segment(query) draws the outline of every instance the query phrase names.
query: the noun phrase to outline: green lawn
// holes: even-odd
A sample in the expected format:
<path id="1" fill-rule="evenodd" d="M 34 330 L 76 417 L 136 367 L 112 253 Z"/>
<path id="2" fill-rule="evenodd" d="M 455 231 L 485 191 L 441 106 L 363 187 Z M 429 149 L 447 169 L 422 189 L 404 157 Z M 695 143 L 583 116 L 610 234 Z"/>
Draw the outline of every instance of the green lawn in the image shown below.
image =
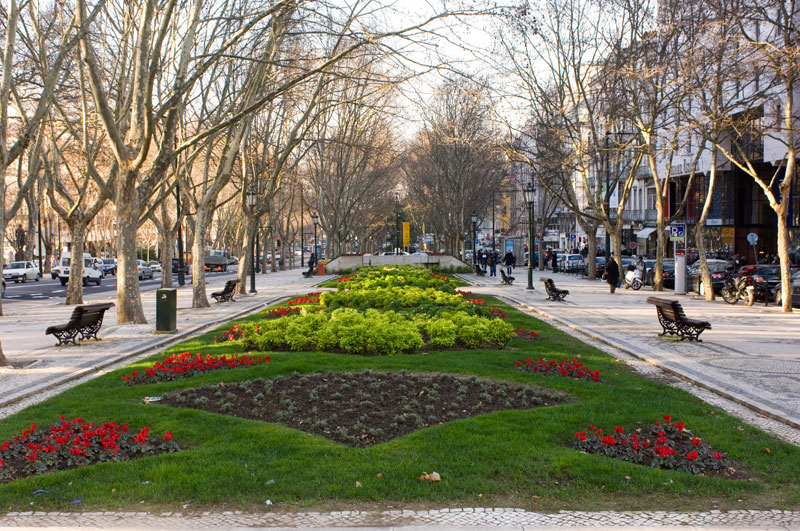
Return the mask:
<path id="1" fill-rule="evenodd" d="M 315 352 L 271 354 L 270 364 L 213 373 L 162 384 L 123 387 L 120 376 L 144 369 L 170 352 L 192 351 L 216 355 L 240 352 L 234 343 L 208 344 L 228 326 L 188 341 L 161 354 L 97 378 L 1 421 L 0 442 L 12 437 L 35 421 L 40 427 L 50 426 L 60 415 L 79 416 L 98 422 L 115 420 L 158 432 L 171 431 L 183 452 L 42 475 L 0 485 L 0 511 L 31 510 L 32 491 L 45 488 L 69 498 L 83 497 L 83 503 L 69 506 L 54 496 L 35 497 L 35 510 L 179 509 L 264 508 L 266 499 L 283 508 L 365 508 L 447 506 L 516 506 L 536 510 L 703 509 L 800 509 L 800 450 L 741 422 L 685 392 L 634 374 L 625 364 L 488 296 L 487 305 L 503 308 L 512 324 L 539 332 L 540 341 L 515 340 L 511 349 L 442 351 L 425 354 L 372 357 Z M 323 370 L 354 371 L 368 368 L 387 371 L 450 372 L 542 386 L 568 393 L 574 399 L 567 404 L 521 411 L 502 411 L 424 429 L 398 439 L 367 448 L 353 448 L 278 425 L 142 402 L 144 396 L 156 396 L 181 388 Z M 619 424 L 631 429 L 657 421 L 666 413 L 750 471 L 751 481 L 735 481 L 643 467 L 570 449 L 575 433 L 591 424 L 610 429 Z M 535 375 L 514 370 L 514 362 L 530 357 L 561 358 L 579 356 L 590 368 L 599 370 L 604 383 Z M 435 471 L 442 475 L 441 483 L 420 482 L 417 476 Z"/>

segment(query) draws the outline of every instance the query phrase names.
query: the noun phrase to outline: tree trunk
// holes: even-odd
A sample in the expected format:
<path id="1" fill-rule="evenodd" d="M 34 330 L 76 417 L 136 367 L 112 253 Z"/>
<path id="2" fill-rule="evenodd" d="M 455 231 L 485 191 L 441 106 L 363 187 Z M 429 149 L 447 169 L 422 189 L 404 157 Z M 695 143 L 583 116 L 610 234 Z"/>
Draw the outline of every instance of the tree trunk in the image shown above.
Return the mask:
<path id="1" fill-rule="evenodd" d="M 247 294 L 247 278 L 251 273 L 252 268 L 254 268 L 255 261 L 254 254 L 254 245 L 255 241 L 253 237 L 257 221 L 256 218 L 248 217 L 245 223 L 246 228 L 243 235 L 243 245 L 237 275 L 238 282 L 237 287 L 237 293 L 243 295 Z"/>
<path id="2" fill-rule="evenodd" d="M 610 233 L 610 238 L 613 251 L 614 258 L 619 268 L 620 274 L 620 278 L 624 278 L 624 272 L 622 267 L 621 258 L 621 226 L 618 222 L 615 226 L 615 230 Z M 607 257 L 607 263 L 610 258 Z"/>
<path id="3" fill-rule="evenodd" d="M 596 263 L 597 251 L 597 238 L 596 240 L 597 224 L 592 225 L 593 231 L 587 231 L 588 247 L 588 255 L 586 259 L 587 267 L 588 280 L 595 280 L 597 271 Z"/>
<path id="4" fill-rule="evenodd" d="M 5 366 L 10 366 L 10 363 L 5 356 L 2 350 L 2 346 L 0 342 L 0 367 Z"/>
<path id="5" fill-rule="evenodd" d="M 206 284 L 204 263 L 205 249 L 204 241 L 210 219 L 209 218 L 209 212 L 202 208 L 198 208 L 195 216 L 194 237 L 192 241 L 192 283 L 193 293 L 192 308 L 204 308 L 210 306 L 206 293 Z"/>
<path id="6" fill-rule="evenodd" d="M 118 200 L 116 202 L 118 230 L 117 241 L 118 262 L 117 267 L 117 308 L 119 324 L 128 323 L 142 324 L 147 323 L 143 310 L 140 293 L 137 265 L 137 238 L 138 220 L 140 211 L 135 186 L 135 179 L 128 179 L 128 175 L 121 175 L 115 193 Z"/>
<path id="7" fill-rule="evenodd" d="M 164 227 L 160 234 L 159 253 L 159 260 L 162 265 L 162 279 L 161 288 L 173 288 L 172 269 L 173 250 L 177 240 L 176 231 L 168 229 L 170 220 L 165 218 L 163 226 Z"/>
<path id="8" fill-rule="evenodd" d="M 708 268 L 705 247 L 705 226 L 708 213 L 709 213 L 712 201 L 716 174 L 716 160 L 715 153 L 712 153 L 712 158 L 707 193 L 702 212 L 695 229 L 696 246 L 697 246 L 700 264 L 702 280 L 701 281 L 705 291 L 704 295 L 705 300 L 712 301 L 715 297 L 711 276 Z"/>
<path id="9" fill-rule="evenodd" d="M 657 200 L 657 241 L 656 260 L 654 278 L 654 291 L 663 291 L 663 260 L 667 243 L 666 240 L 665 224 L 663 212 L 663 205 Z"/>
<path id="10" fill-rule="evenodd" d="M 782 199 L 779 211 L 777 212 L 778 222 L 778 253 L 780 262 L 781 276 L 781 289 L 782 301 L 777 302 L 782 305 L 782 310 L 787 313 L 792 313 L 792 296 L 790 264 L 788 246 L 787 212 L 788 198 L 788 192 Z"/>
<path id="11" fill-rule="evenodd" d="M 82 219 L 71 220 L 69 225 L 71 244 L 70 271 L 69 280 L 67 288 L 66 305 L 72 305 L 83 304 L 82 292 L 84 263 L 83 264 L 84 242 L 86 233 L 87 225 Z"/>

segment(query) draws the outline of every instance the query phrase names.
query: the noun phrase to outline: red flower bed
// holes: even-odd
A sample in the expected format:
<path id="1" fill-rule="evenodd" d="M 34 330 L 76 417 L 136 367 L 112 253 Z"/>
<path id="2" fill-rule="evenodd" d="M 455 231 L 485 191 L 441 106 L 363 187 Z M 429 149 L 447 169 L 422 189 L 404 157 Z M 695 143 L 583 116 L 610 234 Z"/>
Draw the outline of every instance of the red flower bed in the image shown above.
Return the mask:
<path id="1" fill-rule="evenodd" d="M 287 306 L 295 304 L 314 304 L 319 303 L 320 299 L 319 294 L 313 294 L 309 293 L 304 297 L 299 297 L 292 299 L 287 302 Z"/>
<path id="2" fill-rule="evenodd" d="M 456 292 L 457 294 L 461 294 L 463 296 L 467 296 L 472 295 L 472 292 L 470 291 L 463 291 L 459 289 L 457 289 Z"/>
<path id="3" fill-rule="evenodd" d="M 268 319 L 278 318 L 283 317 L 287 315 L 294 314 L 301 314 L 301 307 L 279 307 L 274 309 L 273 309 L 263 315 L 263 318 Z"/>
<path id="4" fill-rule="evenodd" d="M 628 434 L 623 426 L 615 426 L 613 431 L 603 436 L 603 429 L 590 425 L 588 430 L 576 432 L 574 447 L 586 453 L 599 454 L 652 467 L 681 470 L 695 474 L 711 475 L 729 477 L 743 477 L 743 473 L 734 469 L 724 453 L 716 451 L 699 438 L 692 435 L 683 422 L 673 423 L 670 415 L 664 415 L 665 424 L 658 422 L 646 429 L 638 429 Z"/>
<path id="5" fill-rule="evenodd" d="M 337 278 L 336 281 L 337 283 L 344 282 L 349 282 L 351 281 L 351 277 L 347 276 L 345 277 Z"/>
<path id="6" fill-rule="evenodd" d="M 498 308 L 492 307 L 489 311 L 491 316 L 497 318 L 506 318 L 506 315 L 504 311 Z"/>
<path id="7" fill-rule="evenodd" d="M 157 362 L 142 373 L 134 371 L 128 376 L 122 376 L 122 381 L 127 385 L 158 383 L 191 376 L 202 373 L 217 370 L 251 366 L 260 363 L 269 363 L 270 357 L 252 357 L 247 355 L 235 356 L 215 356 L 198 354 L 192 354 L 188 352 L 177 354 L 171 354 L 162 362 Z"/>
<path id="8" fill-rule="evenodd" d="M 559 362 L 554 359 L 548 360 L 544 358 L 540 358 L 534 362 L 530 357 L 525 362 L 517 361 L 514 368 L 539 374 L 552 375 L 582 379 L 587 379 L 596 382 L 600 382 L 599 370 L 593 371 L 587 367 L 581 362 L 574 358 L 564 358 Z"/>
<path id="9" fill-rule="evenodd" d="M 485 299 L 469 298 L 468 301 L 469 302 L 475 305 L 477 305 L 481 306 L 485 305 Z"/>
<path id="10" fill-rule="evenodd" d="M 0 444 L 0 481 L 9 481 L 56 470 L 62 470 L 84 466 L 104 461 L 124 461 L 141 456 L 177 451 L 181 449 L 172 439 L 172 434 L 168 431 L 161 437 L 149 436 L 149 426 L 138 431 L 129 429 L 129 425 L 112 422 L 97 424 L 78 418 L 67 420 L 61 415 L 59 422 L 46 429 L 38 429 L 34 422 L 29 429 L 23 429 L 21 434 Z"/>
<path id="11" fill-rule="evenodd" d="M 517 337 L 521 339 L 532 340 L 536 340 L 539 338 L 539 334 L 531 330 L 524 330 L 524 326 L 520 326 L 520 328 L 515 330 Z"/>
<path id="12" fill-rule="evenodd" d="M 239 325 L 235 325 L 228 332 L 223 332 L 221 336 L 214 336 L 212 343 L 218 343 L 225 342 L 230 340 L 234 340 L 241 339 L 243 335 Z"/>

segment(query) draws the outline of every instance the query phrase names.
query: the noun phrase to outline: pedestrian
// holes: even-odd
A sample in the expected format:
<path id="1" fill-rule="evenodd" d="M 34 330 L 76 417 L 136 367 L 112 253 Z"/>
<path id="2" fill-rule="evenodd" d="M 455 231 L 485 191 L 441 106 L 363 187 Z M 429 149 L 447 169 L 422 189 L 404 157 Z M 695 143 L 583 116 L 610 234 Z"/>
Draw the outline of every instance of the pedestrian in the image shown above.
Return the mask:
<path id="1" fill-rule="evenodd" d="M 611 294 L 614 294 L 620 278 L 619 269 L 617 262 L 612 258 L 608 262 L 606 266 L 606 270 L 603 277 L 609 285 Z"/>
<path id="2" fill-rule="evenodd" d="M 552 267 L 553 273 L 557 272 L 558 268 L 558 255 L 555 251 L 551 255 Z"/>
<path id="3" fill-rule="evenodd" d="M 506 273 L 511 277 L 513 267 L 515 260 L 515 258 L 512 251 L 509 249 L 503 259 L 503 262 L 506 267 Z"/>
<path id="4" fill-rule="evenodd" d="M 488 255 L 487 259 L 487 263 L 489 267 L 490 271 L 490 275 L 488 276 L 496 276 L 496 266 L 497 262 L 496 255 L 494 251 L 493 251 Z"/>
<path id="5" fill-rule="evenodd" d="M 312 273 L 313 275 L 313 268 L 315 267 L 316 263 L 316 258 L 315 253 L 311 253 L 308 260 L 308 265 L 309 269 Z"/>

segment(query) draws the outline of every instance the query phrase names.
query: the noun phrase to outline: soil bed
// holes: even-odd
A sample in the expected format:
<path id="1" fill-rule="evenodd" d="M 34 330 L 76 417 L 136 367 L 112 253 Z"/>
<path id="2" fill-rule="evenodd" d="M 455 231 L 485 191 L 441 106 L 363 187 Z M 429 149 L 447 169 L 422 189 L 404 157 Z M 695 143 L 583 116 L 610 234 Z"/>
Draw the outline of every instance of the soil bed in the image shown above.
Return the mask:
<path id="1" fill-rule="evenodd" d="M 447 422 L 501 410 L 528 409 L 567 402 L 563 394 L 539 388 L 444 374 L 421 374 L 363 371 L 351 373 L 330 372 L 284 376 L 269 380 L 262 379 L 187 389 L 164 396 L 162 403 L 178 407 L 186 407 L 245 418 L 278 423 L 355 447 L 363 447 L 388 441 L 419 429 Z"/>

